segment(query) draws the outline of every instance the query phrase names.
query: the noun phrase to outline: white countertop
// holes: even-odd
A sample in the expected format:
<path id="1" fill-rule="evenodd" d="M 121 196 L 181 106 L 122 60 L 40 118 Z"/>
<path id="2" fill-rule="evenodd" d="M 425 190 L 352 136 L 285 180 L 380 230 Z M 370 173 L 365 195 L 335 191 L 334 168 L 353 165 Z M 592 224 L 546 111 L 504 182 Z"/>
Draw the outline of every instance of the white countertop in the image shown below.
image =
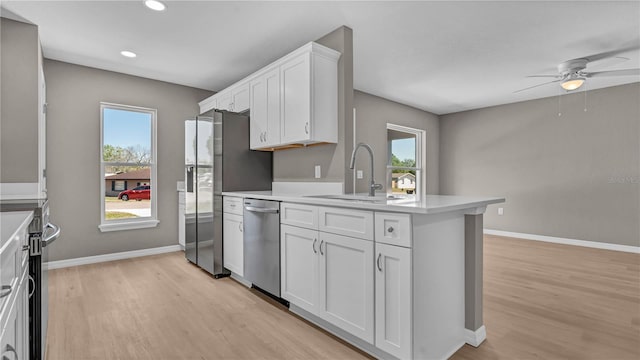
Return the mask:
<path id="1" fill-rule="evenodd" d="M 33 217 L 33 211 L 17 211 L 15 212 L 0 212 L 0 249 L 4 248 L 4 246 L 17 232 L 20 228 L 24 226 L 28 226 L 31 221 Z"/>
<path id="2" fill-rule="evenodd" d="M 240 191 L 236 192 L 223 192 L 222 195 L 267 200 L 283 201 L 297 203 L 373 210 L 382 211 L 421 214 L 431 214 L 462 210 L 467 209 L 483 209 L 475 213 L 483 213 L 486 206 L 490 204 L 501 203 L 505 201 L 505 198 L 493 197 L 480 197 L 460 196 L 438 195 L 429 195 L 416 201 L 413 199 L 385 200 L 383 199 L 379 202 L 355 201 L 350 201 L 339 199 L 328 199 L 322 198 L 283 194 L 274 194 L 270 191 Z"/>

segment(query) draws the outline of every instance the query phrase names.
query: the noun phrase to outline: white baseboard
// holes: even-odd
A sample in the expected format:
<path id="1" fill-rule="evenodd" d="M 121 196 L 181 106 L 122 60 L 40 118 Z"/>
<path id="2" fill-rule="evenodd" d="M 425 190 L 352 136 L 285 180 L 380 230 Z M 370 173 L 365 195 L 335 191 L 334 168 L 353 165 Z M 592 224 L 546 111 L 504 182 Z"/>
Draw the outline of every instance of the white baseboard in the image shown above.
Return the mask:
<path id="1" fill-rule="evenodd" d="M 181 249 L 180 245 L 171 245 L 169 246 L 160 247 L 138 250 L 93 256 L 92 256 L 56 261 L 51 261 L 45 264 L 45 268 L 50 270 L 75 266 L 98 263 L 131 258 L 153 255 L 171 252 L 180 251 Z"/>
<path id="2" fill-rule="evenodd" d="M 467 329 L 463 330 L 465 331 L 465 339 L 466 343 L 472 346 L 477 347 L 486 339 L 486 329 L 484 325 L 481 326 L 481 327 L 474 331 Z"/>
<path id="3" fill-rule="evenodd" d="M 521 233 L 488 229 L 484 229 L 484 234 L 517 238 L 521 239 L 539 241 L 562 244 L 586 247 L 609 250 L 640 254 L 640 247 L 636 246 L 623 245 L 600 242 L 563 238 L 540 235 Z"/>

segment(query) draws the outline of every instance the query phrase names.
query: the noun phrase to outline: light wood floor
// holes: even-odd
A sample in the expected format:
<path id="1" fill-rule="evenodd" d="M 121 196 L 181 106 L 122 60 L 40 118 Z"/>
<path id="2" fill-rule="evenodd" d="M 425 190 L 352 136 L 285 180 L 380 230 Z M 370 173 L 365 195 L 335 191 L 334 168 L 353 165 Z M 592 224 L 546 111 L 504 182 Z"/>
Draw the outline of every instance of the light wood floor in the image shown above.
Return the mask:
<path id="1" fill-rule="evenodd" d="M 50 312 L 47 360 L 143 359 L 364 359 L 368 357 L 334 337 L 294 316 L 281 306 L 229 279 L 216 280 L 185 261 L 182 252 L 50 271 Z M 485 236 L 485 275 L 484 301 L 487 339 L 478 349 L 465 345 L 451 359 L 640 359 L 640 255 L 496 237 Z"/>

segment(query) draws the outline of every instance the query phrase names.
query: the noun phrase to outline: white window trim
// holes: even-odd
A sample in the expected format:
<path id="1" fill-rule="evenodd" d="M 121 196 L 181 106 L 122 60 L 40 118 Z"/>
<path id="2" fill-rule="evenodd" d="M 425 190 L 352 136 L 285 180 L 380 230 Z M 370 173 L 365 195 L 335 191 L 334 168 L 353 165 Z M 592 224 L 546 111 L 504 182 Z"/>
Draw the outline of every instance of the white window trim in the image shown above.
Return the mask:
<path id="1" fill-rule="evenodd" d="M 100 208 L 101 215 L 99 228 L 101 232 L 128 230 L 156 227 L 159 222 L 157 215 L 157 122 L 157 109 L 102 102 L 100 104 L 100 147 L 99 151 L 100 161 Z M 104 120 L 103 116 L 105 108 L 148 113 L 152 114 L 151 125 L 151 152 L 152 158 L 150 163 L 151 183 L 151 216 L 142 218 L 113 220 L 105 221 L 105 180 L 103 155 L 104 141 Z"/>
<path id="2" fill-rule="evenodd" d="M 415 135 L 416 159 L 416 165 L 421 165 L 414 167 L 402 167 L 392 166 L 389 164 L 391 152 L 391 143 L 387 140 L 388 147 L 387 162 L 387 172 L 394 170 L 392 169 L 416 170 L 416 192 L 420 197 L 426 195 L 426 174 L 423 173 L 426 171 L 426 131 L 424 130 L 412 128 L 395 124 L 387 123 L 387 130 L 393 130 L 408 133 Z M 391 183 L 386 184 L 388 194 L 392 193 Z"/>

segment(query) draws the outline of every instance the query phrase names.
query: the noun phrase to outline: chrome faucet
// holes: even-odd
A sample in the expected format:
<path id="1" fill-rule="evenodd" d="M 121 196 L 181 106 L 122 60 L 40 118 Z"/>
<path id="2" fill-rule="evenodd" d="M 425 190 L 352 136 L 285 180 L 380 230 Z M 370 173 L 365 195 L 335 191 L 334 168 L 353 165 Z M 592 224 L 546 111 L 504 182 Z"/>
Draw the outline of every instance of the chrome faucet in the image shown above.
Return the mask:
<path id="1" fill-rule="evenodd" d="M 371 170 L 370 179 L 369 196 L 375 196 L 375 190 L 382 190 L 382 184 L 376 184 L 374 180 L 374 156 L 372 148 L 368 144 L 364 143 L 358 143 L 354 149 L 351 156 L 350 169 L 354 170 L 357 150 L 361 147 L 364 147 L 368 152 L 370 156 L 370 168 Z"/>

